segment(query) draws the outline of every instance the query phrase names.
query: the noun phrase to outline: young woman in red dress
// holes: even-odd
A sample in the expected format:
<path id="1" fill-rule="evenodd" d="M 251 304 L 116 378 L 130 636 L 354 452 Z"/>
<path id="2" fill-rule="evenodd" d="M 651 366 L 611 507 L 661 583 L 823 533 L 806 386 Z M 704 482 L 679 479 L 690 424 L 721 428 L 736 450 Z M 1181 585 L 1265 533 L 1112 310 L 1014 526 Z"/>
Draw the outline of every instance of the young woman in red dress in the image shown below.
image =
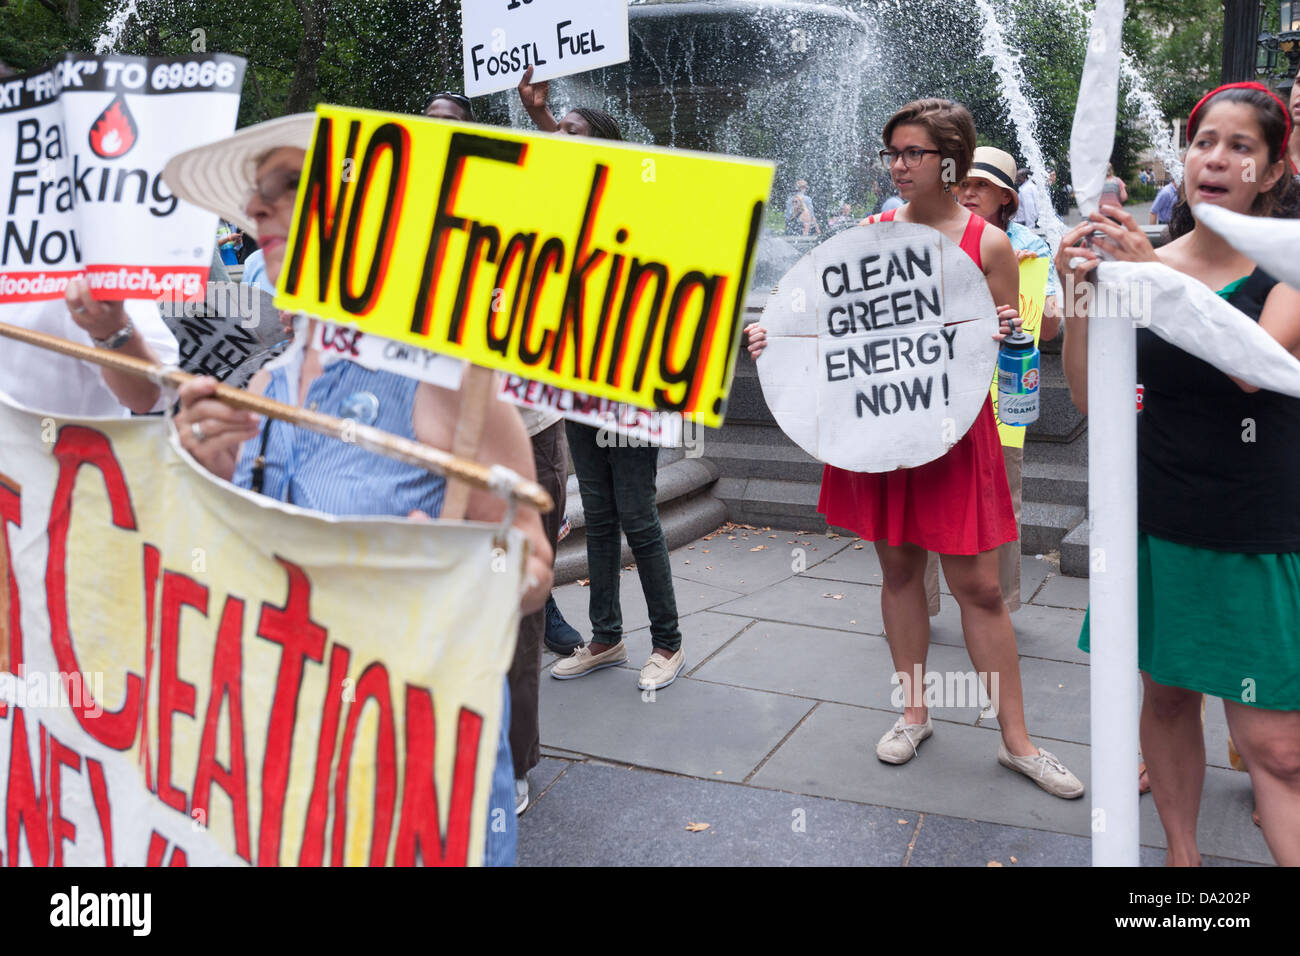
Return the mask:
<path id="1" fill-rule="evenodd" d="M 967 649 L 980 676 L 993 675 L 1001 737 L 998 762 L 1031 778 L 1046 791 L 1068 799 L 1083 795 L 1084 785 L 1054 756 L 1033 745 L 1026 730 L 1015 636 L 999 584 L 997 547 L 1018 536 L 991 400 L 987 399 L 972 428 L 943 457 L 919 467 L 878 474 L 851 472 L 827 465 L 824 472 L 818 509 L 832 526 L 845 527 L 874 542 L 883 573 L 882 612 L 893 661 L 904 691 L 905 712 L 877 744 L 877 758 L 891 764 L 905 764 L 934 729 L 924 702 L 924 687 L 911 678 L 924 671 L 930 636 L 924 577 L 927 550 L 940 554 L 946 579 L 959 605 Z M 974 121 L 964 106 L 945 99 L 924 99 L 907 104 L 885 125 L 881 157 L 906 205 L 864 222 L 891 221 L 920 223 L 932 227 L 959 244 L 985 275 L 1002 323 L 998 339 L 1018 321 L 1018 261 L 1006 235 L 956 203 L 951 189 L 970 169 L 975 146 Z M 766 345 L 765 329 L 749 326 L 749 351 L 756 359 Z"/>

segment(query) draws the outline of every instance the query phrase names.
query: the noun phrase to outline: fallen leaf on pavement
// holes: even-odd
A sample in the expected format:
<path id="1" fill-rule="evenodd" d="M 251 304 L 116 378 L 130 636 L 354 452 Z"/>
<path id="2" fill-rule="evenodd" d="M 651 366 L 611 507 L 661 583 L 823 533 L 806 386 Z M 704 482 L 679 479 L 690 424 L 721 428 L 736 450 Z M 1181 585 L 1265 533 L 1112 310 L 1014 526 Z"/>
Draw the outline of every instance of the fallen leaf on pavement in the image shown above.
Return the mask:
<path id="1" fill-rule="evenodd" d="M 852 546 L 854 550 L 862 550 L 864 546 L 860 544 L 856 544 Z"/>
<path id="2" fill-rule="evenodd" d="M 827 592 L 822 595 L 823 598 L 830 598 L 836 600 L 840 600 L 844 597 L 842 593 L 835 594 Z"/>
<path id="3" fill-rule="evenodd" d="M 1014 856 L 1009 857 L 1010 861 L 1013 864 L 1018 862 L 1016 857 Z"/>
<path id="4" fill-rule="evenodd" d="M 709 829 L 710 824 L 706 823 L 689 822 L 685 828 L 687 831 L 694 832 L 700 832 Z"/>
<path id="5" fill-rule="evenodd" d="M 999 867 L 997 868 L 1004 867 L 1002 863 L 998 861 L 989 861 L 986 867 Z"/>
<path id="6" fill-rule="evenodd" d="M 909 822 L 905 819 L 900 819 L 896 822 L 901 825 L 905 825 Z"/>
<path id="7" fill-rule="evenodd" d="M 576 583 L 581 587 L 585 587 L 589 585 L 589 578 L 581 578 Z"/>
<path id="8" fill-rule="evenodd" d="M 688 565 L 691 563 L 689 559 L 685 560 L 684 564 Z"/>
<path id="9" fill-rule="evenodd" d="M 750 549 L 749 548 L 750 552 L 755 552 L 767 549 L 767 545 L 760 545 Z"/>

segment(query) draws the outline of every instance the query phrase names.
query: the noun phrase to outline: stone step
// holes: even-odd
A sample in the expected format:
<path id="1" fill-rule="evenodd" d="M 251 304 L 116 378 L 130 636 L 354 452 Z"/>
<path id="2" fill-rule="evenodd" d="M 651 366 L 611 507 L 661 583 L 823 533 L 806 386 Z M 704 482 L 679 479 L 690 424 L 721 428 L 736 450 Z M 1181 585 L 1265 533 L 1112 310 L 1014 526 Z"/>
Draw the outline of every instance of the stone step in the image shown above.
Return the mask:
<path id="1" fill-rule="evenodd" d="M 1051 461 L 1034 460 L 1032 447 L 1027 447 L 1023 468 L 1022 501 L 1045 504 L 1081 506 L 1086 508 L 1088 495 L 1088 465 Z"/>
<path id="2" fill-rule="evenodd" d="M 701 437 L 700 450 L 706 459 L 717 465 L 721 476 L 725 478 L 757 478 L 820 483 L 823 465 L 794 444 L 774 426 L 734 425 L 727 423 L 721 430 L 707 429 Z"/>
<path id="3" fill-rule="evenodd" d="M 1088 529 L 1088 521 L 1081 522 L 1063 538 L 1060 546 L 1061 568 L 1063 574 L 1079 577 L 1088 577 L 1090 570 L 1090 555 Z"/>
<path id="4" fill-rule="evenodd" d="M 718 479 L 719 471 L 713 463 L 703 458 L 680 458 L 681 449 L 661 449 L 656 481 L 656 503 L 661 509 L 668 503 L 676 499 L 690 497 L 706 489 Z M 586 527 L 577 475 L 569 474 L 566 485 L 566 516 L 570 523 L 572 533 Z M 676 460 L 671 460 L 671 453 L 676 453 Z"/>
<path id="5" fill-rule="evenodd" d="M 763 478 L 723 477 L 713 487 L 713 494 L 726 505 L 728 516 L 731 521 L 758 526 L 782 527 L 813 531 L 825 530 L 825 520 L 816 510 L 820 489 L 820 481 L 791 481 Z"/>
<path id="6" fill-rule="evenodd" d="M 660 507 L 660 519 L 669 551 L 681 547 L 717 529 L 728 520 L 727 507 L 709 491 L 668 501 Z M 555 585 L 559 586 L 588 576 L 585 527 L 571 532 L 559 545 L 554 571 Z M 634 561 L 630 547 L 623 539 L 620 566 L 631 565 Z"/>
<path id="7" fill-rule="evenodd" d="M 1060 547 L 1063 538 L 1086 518 L 1086 508 L 1082 506 L 1025 501 L 1022 506 L 1021 535 L 1022 552 L 1029 554 L 1044 554 Z"/>

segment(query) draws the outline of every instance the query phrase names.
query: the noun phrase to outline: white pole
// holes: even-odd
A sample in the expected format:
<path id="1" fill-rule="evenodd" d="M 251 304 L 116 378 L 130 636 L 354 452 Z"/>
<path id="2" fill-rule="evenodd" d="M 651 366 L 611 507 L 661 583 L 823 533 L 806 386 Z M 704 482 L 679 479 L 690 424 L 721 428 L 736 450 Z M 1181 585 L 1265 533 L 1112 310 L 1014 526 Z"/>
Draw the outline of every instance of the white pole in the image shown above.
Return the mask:
<path id="1" fill-rule="evenodd" d="M 1091 729 L 1092 861 L 1094 866 L 1139 866 L 1138 722 L 1139 718 L 1137 631 L 1136 345 L 1134 327 L 1122 314 L 1091 318 L 1088 331 L 1090 618 L 1090 697 Z"/>
<path id="2" fill-rule="evenodd" d="M 1135 331 L 1123 310 L 1096 310 L 1088 329 L 1090 616 L 1090 717 L 1093 866 L 1138 866 L 1139 858 L 1137 767 L 1138 710 L 1136 564 L 1137 524 L 1136 478 Z M 1124 0 L 1097 0 L 1071 135 L 1071 174 L 1078 208 L 1085 216 L 1097 210 L 1115 137 Z M 1098 294 L 1093 303 L 1106 301 Z"/>

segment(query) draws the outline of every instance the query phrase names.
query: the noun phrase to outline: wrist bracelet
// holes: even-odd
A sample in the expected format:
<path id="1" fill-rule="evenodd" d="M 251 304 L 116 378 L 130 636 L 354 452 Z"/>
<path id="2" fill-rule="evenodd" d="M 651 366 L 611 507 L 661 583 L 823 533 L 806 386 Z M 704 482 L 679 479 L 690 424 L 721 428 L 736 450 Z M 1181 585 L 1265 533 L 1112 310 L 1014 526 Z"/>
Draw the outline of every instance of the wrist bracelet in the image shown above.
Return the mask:
<path id="1" fill-rule="evenodd" d="M 103 339 L 92 338 L 92 343 L 98 348 L 112 350 L 118 350 L 127 343 L 134 333 L 134 324 L 128 316 L 125 326 Z"/>

